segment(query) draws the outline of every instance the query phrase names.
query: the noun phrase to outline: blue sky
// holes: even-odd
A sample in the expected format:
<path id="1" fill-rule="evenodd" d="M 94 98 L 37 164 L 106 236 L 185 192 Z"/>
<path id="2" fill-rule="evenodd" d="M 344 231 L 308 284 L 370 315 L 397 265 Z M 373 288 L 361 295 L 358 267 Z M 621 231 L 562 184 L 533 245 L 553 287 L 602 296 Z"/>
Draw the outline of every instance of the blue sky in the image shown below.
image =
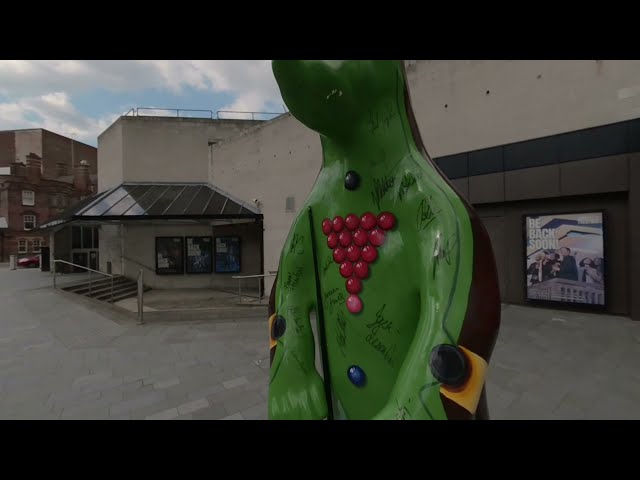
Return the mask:
<path id="1" fill-rule="evenodd" d="M 268 60 L 121 60 L 86 61 L 82 60 L 0 60 L 0 130 L 27 128 L 44 128 L 95 146 L 99 135 L 119 116 L 136 107 L 150 107 L 154 108 L 250 111 L 281 113 L 285 110 Z"/>

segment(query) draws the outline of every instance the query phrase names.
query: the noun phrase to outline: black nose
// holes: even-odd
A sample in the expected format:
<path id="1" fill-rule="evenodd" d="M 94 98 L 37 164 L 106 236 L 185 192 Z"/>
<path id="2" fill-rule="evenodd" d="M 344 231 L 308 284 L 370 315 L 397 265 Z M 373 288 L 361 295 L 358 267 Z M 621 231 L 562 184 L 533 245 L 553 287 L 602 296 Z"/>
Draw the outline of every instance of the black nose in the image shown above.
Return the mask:
<path id="1" fill-rule="evenodd" d="M 430 369 L 435 378 L 445 386 L 456 387 L 463 385 L 468 378 L 470 369 L 467 358 L 463 351 L 455 345 L 442 344 L 433 348 L 430 357 Z"/>
<path id="2" fill-rule="evenodd" d="M 351 170 L 346 173 L 345 178 L 345 188 L 349 190 L 353 190 L 357 189 L 360 184 L 360 177 L 358 173 L 354 171 Z"/>

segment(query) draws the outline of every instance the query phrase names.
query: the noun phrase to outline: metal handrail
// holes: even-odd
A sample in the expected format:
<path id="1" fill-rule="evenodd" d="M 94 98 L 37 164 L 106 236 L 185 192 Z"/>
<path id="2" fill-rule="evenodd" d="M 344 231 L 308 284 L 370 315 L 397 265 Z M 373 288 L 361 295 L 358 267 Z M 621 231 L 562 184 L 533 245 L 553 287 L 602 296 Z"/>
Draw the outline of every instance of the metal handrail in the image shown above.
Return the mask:
<path id="1" fill-rule="evenodd" d="M 115 275 L 110 274 L 89 268 L 82 265 L 76 264 L 63 260 L 57 259 L 53 259 L 53 288 L 56 289 L 56 263 L 61 263 L 69 265 L 83 269 L 89 271 L 89 296 L 92 292 L 92 272 L 100 274 L 111 278 L 110 292 L 111 302 L 113 304 L 114 283 L 114 279 Z"/>
<path id="2" fill-rule="evenodd" d="M 140 269 L 137 276 L 137 290 L 138 312 L 138 324 L 143 326 L 144 322 L 143 315 L 144 303 L 144 270 Z"/>
<path id="3" fill-rule="evenodd" d="M 217 111 L 202 109 L 182 109 L 154 107 L 135 107 L 126 112 L 123 116 L 141 116 L 139 111 L 153 111 L 176 112 L 176 117 L 181 118 L 205 118 L 222 120 L 219 114 L 243 114 L 241 115 L 251 114 L 251 120 L 256 120 L 256 115 L 272 115 L 279 116 L 287 113 L 286 111 L 282 112 L 271 112 L 249 111 L 240 111 L 218 110 Z M 196 117 L 180 117 L 180 112 L 203 112 L 208 113 L 208 116 Z M 152 115 L 141 115 L 144 116 L 154 116 Z"/>
<path id="4" fill-rule="evenodd" d="M 278 275 L 270 273 L 270 274 L 253 275 L 237 276 L 232 276 L 233 279 L 239 279 L 238 287 L 239 303 L 242 303 L 242 290 L 241 288 L 242 284 L 242 280 L 246 278 L 258 278 L 258 300 L 261 301 L 263 297 L 262 294 L 262 289 L 261 280 L 266 277 L 272 277 Z"/>

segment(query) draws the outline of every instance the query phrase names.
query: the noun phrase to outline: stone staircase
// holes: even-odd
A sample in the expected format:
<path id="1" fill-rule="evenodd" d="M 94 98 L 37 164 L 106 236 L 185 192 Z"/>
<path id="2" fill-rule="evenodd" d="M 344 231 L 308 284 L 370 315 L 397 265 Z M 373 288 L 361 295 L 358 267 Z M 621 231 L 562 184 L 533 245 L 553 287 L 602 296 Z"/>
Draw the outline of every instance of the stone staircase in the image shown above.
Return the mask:
<path id="1" fill-rule="evenodd" d="M 62 287 L 63 290 L 99 300 L 102 301 L 111 302 L 111 283 L 112 279 L 108 277 L 96 279 L 91 282 L 87 281 L 69 286 Z M 113 303 L 129 298 L 137 296 L 137 282 L 129 279 L 123 276 L 115 276 L 113 279 Z M 144 287 L 144 291 L 149 291 L 151 287 Z"/>

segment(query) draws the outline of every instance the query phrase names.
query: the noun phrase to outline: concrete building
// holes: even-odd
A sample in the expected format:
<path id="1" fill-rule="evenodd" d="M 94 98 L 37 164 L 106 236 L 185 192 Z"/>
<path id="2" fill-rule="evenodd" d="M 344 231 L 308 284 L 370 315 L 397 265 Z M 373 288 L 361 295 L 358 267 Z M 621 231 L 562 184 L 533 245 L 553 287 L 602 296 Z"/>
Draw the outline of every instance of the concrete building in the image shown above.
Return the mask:
<path id="1" fill-rule="evenodd" d="M 209 155 L 212 146 L 227 137 L 239 134 L 263 121 L 257 120 L 228 120 L 174 117 L 122 116 L 98 137 L 98 194 L 43 226 L 57 241 L 65 227 L 99 228 L 100 234 L 98 261 L 100 270 L 133 278 L 141 268 L 145 273 L 145 284 L 153 288 L 231 288 L 238 284 L 230 276 L 237 274 L 260 274 L 262 266 L 262 215 L 255 204 L 242 200 L 217 187 L 209 178 Z M 215 259 L 223 256 L 223 249 L 238 260 L 232 265 L 223 265 Z M 61 252 L 56 248 L 52 255 L 60 259 Z"/>
<path id="2" fill-rule="evenodd" d="M 33 153 L 42 159 L 42 176 L 49 178 L 56 178 L 73 174 L 74 169 L 81 161 L 85 161 L 89 166 L 89 175 L 97 175 L 97 148 L 44 129 L 23 129 L 18 130 L 0 131 L 0 168 L 9 167 L 16 161 L 25 163 L 28 154 Z"/>

